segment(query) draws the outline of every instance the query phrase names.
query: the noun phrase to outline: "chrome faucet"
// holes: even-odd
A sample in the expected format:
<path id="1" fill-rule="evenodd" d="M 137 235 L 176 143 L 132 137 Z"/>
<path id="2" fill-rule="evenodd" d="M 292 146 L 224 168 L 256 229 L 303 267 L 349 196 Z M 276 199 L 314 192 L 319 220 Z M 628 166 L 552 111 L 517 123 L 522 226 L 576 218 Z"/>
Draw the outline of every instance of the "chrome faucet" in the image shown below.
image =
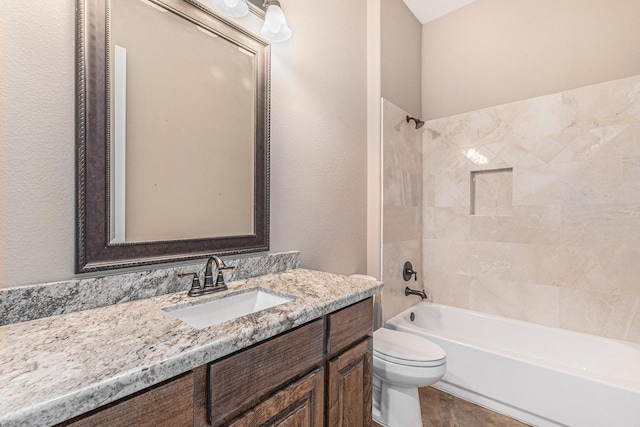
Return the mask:
<path id="1" fill-rule="evenodd" d="M 204 284 L 201 288 L 197 273 L 192 273 L 180 274 L 180 277 L 185 276 L 192 276 L 192 286 L 188 293 L 188 296 L 198 296 L 221 291 L 227 290 L 228 288 L 224 280 L 223 272 L 227 270 L 232 270 L 236 268 L 232 266 L 226 266 L 224 262 L 219 257 L 214 255 L 208 259 L 205 267 Z M 214 276 L 216 277 L 214 282 Z"/>
<path id="2" fill-rule="evenodd" d="M 425 290 L 419 291 L 411 289 L 408 287 L 406 287 L 405 290 L 405 296 L 414 295 L 420 296 L 422 300 L 423 299 L 427 299 L 427 296 Z"/>

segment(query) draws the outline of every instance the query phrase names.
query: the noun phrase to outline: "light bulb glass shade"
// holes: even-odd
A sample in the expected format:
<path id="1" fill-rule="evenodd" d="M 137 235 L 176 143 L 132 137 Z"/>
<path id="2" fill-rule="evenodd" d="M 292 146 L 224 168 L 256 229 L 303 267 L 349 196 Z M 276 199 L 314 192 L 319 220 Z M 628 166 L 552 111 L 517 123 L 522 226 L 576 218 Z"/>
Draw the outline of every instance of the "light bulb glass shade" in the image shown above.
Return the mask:
<path id="1" fill-rule="evenodd" d="M 246 0 L 213 0 L 213 6 L 215 10 L 224 14 L 231 17 L 242 17 L 248 14 L 249 10 Z"/>
<path id="2" fill-rule="evenodd" d="M 280 42 L 288 40 L 291 36 L 292 33 L 286 22 L 284 14 L 281 8 L 278 5 L 270 4 L 266 12 L 264 24 L 261 30 L 262 36 L 267 40 L 273 42 Z"/>

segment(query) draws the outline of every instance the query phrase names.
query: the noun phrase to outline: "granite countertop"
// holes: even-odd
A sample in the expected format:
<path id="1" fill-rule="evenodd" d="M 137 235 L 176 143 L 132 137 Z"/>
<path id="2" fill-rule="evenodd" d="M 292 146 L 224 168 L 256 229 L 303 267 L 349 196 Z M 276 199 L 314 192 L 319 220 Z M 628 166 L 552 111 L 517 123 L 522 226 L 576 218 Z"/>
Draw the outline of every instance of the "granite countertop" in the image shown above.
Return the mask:
<path id="1" fill-rule="evenodd" d="M 229 283 L 229 291 L 193 298 L 182 292 L 105 307 L 56 316 L 0 327 L 0 426 L 39 426 L 52 425 L 116 400 L 325 315 L 373 295 L 382 289 L 382 283 L 303 269 L 297 269 Z M 258 287 L 294 297 L 293 301 L 256 313 L 199 330 L 195 329 L 166 312 L 163 308 L 220 298 L 231 293 L 242 292 Z"/>

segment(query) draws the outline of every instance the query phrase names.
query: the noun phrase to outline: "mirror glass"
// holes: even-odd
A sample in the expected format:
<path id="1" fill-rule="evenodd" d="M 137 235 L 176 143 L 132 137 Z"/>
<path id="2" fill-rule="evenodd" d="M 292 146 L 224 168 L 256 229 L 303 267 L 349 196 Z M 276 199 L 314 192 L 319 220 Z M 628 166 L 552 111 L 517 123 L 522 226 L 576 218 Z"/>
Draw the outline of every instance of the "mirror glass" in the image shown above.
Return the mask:
<path id="1" fill-rule="evenodd" d="M 78 117 L 78 272 L 147 264 L 201 257 L 211 253 L 241 253 L 268 249 L 268 136 L 269 46 L 258 38 L 219 17 L 200 3 L 190 0 L 79 0 L 85 14 L 77 13 L 84 33 L 78 43 L 79 92 Z"/>
<path id="2" fill-rule="evenodd" d="M 145 0 L 111 0 L 111 30 L 110 57 L 113 71 L 109 76 L 111 83 L 111 239 L 112 243 L 245 235 L 253 233 L 254 132 L 256 83 L 255 78 L 256 54 L 241 47 L 192 22 L 178 18 L 167 10 Z"/>

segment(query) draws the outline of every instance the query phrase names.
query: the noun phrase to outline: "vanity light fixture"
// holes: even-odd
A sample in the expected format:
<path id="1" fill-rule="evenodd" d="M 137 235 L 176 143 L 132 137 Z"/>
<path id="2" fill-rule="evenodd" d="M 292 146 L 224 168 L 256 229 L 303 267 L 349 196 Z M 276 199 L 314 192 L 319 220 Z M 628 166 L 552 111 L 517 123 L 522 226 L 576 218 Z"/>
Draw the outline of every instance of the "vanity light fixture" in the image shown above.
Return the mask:
<path id="1" fill-rule="evenodd" d="M 249 10 L 246 0 L 213 0 L 213 5 L 214 9 L 228 16 L 233 17 L 242 17 L 248 14 Z"/>
<path id="2" fill-rule="evenodd" d="M 288 40 L 291 36 L 292 32 L 288 26 L 283 12 L 280 6 L 280 2 L 277 0 L 265 0 L 264 5 L 266 8 L 265 20 L 261 32 L 262 36 L 267 40 L 271 42 L 282 42 Z"/>

